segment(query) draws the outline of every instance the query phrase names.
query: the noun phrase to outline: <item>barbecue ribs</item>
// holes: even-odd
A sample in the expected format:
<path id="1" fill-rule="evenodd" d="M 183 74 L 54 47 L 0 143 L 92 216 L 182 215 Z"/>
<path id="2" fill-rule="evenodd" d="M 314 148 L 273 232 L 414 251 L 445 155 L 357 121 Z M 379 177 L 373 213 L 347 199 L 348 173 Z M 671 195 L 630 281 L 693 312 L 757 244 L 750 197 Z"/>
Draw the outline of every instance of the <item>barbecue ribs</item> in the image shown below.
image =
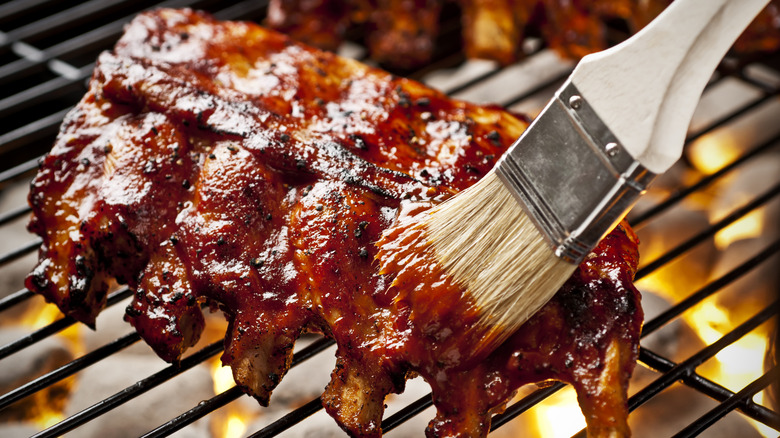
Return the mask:
<path id="1" fill-rule="evenodd" d="M 604 49 L 625 37 L 625 32 L 633 33 L 641 29 L 670 4 L 672 0 L 305 0 L 270 0 L 266 23 L 271 27 L 289 34 L 295 38 L 325 49 L 335 50 L 346 37 L 349 29 L 358 26 L 362 28 L 372 58 L 389 67 L 404 69 L 417 67 L 430 61 L 439 44 L 449 46 L 460 37 L 449 35 L 459 30 L 452 30 L 452 19 L 447 18 L 449 25 L 439 36 L 440 15 L 451 15 L 441 11 L 456 4 L 459 9 L 463 47 L 467 57 L 489 59 L 508 65 L 522 57 L 523 42 L 527 36 L 537 36 L 563 56 L 577 59 L 587 54 Z M 780 0 L 773 0 L 734 46 L 741 52 L 771 51 L 780 47 Z"/>
<path id="2" fill-rule="evenodd" d="M 296 43 L 285 36 L 250 23 L 216 21 L 208 15 L 187 10 L 160 10 L 139 15 L 128 27 L 113 52 L 100 55 L 87 95 L 66 117 L 53 149 L 43 160 L 28 197 L 34 213 L 29 228 L 43 238 L 38 264 L 25 283 L 72 317 L 92 326 L 105 303 L 109 280 L 127 283 L 135 293 L 125 317 L 160 357 L 172 362 L 197 341 L 204 324 L 203 305 L 219 306 L 229 320 L 222 361 L 231 367 L 238 386 L 264 404 L 290 365 L 294 342 L 304 332 L 319 332 L 337 341 L 336 368 L 322 398 L 326 409 L 352 436 L 379 437 L 385 395 L 403 390 L 405 380 L 420 374 L 431 384 L 438 413 L 427 429 L 428 436 L 485 436 L 492 414 L 501 411 L 520 385 L 551 380 L 570 382 L 576 390 L 592 436 L 628 435 L 626 390 L 635 362 L 642 317 L 639 295 L 631 283 L 638 258 L 636 236 L 623 224 L 605 238 L 554 298 L 495 352 L 476 365 L 462 362 L 459 353 L 470 346 L 457 336 L 474 317 L 468 298 L 438 284 L 421 290 L 431 267 L 419 266 L 389 228 L 397 219 L 401 224 L 421 208 L 438 203 L 477 181 L 525 128 L 528 120 L 499 108 L 456 101 L 418 83 Z"/>

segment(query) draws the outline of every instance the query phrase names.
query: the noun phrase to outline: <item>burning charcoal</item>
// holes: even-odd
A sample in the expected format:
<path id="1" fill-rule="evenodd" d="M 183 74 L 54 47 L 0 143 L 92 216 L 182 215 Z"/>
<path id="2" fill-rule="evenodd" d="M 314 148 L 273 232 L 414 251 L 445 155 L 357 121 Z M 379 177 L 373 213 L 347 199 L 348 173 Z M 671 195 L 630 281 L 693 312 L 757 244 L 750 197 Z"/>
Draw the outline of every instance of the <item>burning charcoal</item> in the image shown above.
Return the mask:
<path id="1" fill-rule="evenodd" d="M 74 433 L 81 438 L 101 438 L 106 436 L 106 431 L 110 429 L 112 437 L 137 437 L 162 424 L 193 407 L 193 401 L 209 399 L 213 396 L 212 381 L 207 366 L 198 366 L 103 415 L 79 428 Z M 66 410 L 66 415 L 72 415 L 157 372 L 169 365 L 155 357 L 126 354 L 118 354 L 109 357 L 88 368 L 78 375 L 78 385 Z M 206 437 L 210 436 L 204 420 L 190 425 L 174 436 L 192 438 Z"/>
<path id="2" fill-rule="evenodd" d="M 0 393 L 5 393 L 63 365 L 73 359 L 72 355 L 61 338 L 55 336 L 47 338 L 0 361 Z M 58 412 L 62 410 L 65 397 L 70 389 L 70 380 L 65 380 L 33 395 L 21 400 L 8 408 L 0 411 L 0 421 L 10 421 L 31 420 L 51 412 Z M 0 345 L 6 345 L 30 334 L 30 330 L 22 328 L 7 328 L 0 328 Z M 0 436 L 7 436 L 1 433 Z"/>

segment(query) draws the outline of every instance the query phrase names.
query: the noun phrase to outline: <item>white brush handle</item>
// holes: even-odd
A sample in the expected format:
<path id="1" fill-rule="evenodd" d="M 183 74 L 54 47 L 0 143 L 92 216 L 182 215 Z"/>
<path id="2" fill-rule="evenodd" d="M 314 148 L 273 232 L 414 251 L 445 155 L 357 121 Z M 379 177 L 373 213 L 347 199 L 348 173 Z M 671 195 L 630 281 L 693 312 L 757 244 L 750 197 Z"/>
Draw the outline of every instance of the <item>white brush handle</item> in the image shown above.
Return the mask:
<path id="1" fill-rule="evenodd" d="M 650 24 L 628 40 L 612 48 L 584 57 L 572 74 L 572 82 L 606 125 L 634 158 L 655 174 L 663 173 L 680 157 L 687 129 L 703 89 L 720 61 L 746 27 L 770 0 L 676 0 Z"/>

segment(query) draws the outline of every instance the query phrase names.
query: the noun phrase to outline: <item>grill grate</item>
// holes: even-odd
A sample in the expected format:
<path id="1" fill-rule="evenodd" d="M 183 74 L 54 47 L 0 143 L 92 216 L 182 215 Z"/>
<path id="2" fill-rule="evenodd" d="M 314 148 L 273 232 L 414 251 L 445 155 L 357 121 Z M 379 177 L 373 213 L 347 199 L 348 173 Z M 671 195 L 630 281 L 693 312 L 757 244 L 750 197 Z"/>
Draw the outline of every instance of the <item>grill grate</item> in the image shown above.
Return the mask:
<path id="1" fill-rule="evenodd" d="M 120 35 L 124 24 L 141 9 L 155 6 L 200 8 L 214 13 L 218 18 L 259 20 L 264 13 L 264 2 L 219 0 L 117 1 L 92 0 L 75 5 L 57 0 L 15 0 L 0 4 L 0 90 L 0 178 L 0 190 L 31 178 L 39 157 L 49 150 L 63 116 L 81 97 L 98 51 L 109 49 Z M 780 370 L 775 363 L 764 375 L 735 392 L 697 373 L 699 366 L 766 321 L 777 323 L 778 305 L 775 301 L 717 340 L 703 347 L 686 359 L 676 362 L 642 345 L 639 365 L 653 371 L 659 376 L 636 390 L 629 401 L 631 411 L 637 410 L 677 382 L 717 401 L 715 407 L 679 430 L 677 436 L 696 436 L 706 430 L 716 430 L 720 419 L 735 410 L 780 432 L 780 413 L 754 402 L 752 397 L 780 378 Z M 571 65 L 558 60 L 539 73 L 538 64 L 549 58 L 549 52 L 530 43 L 528 57 L 517 65 L 501 69 L 491 64 L 471 63 L 475 71 L 461 69 L 454 80 L 452 72 L 464 57 L 454 50 L 440 54 L 430 65 L 407 76 L 436 84 L 451 96 L 465 98 L 496 95 L 503 106 L 533 112 L 571 72 Z M 705 94 L 727 80 L 738 82 L 756 96 L 691 133 L 686 141 L 689 146 L 712 132 L 755 116 L 756 111 L 777 102 L 780 89 L 780 52 L 744 65 L 727 59 L 714 76 Z M 215 342 L 129 387 L 34 435 L 38 437 L 58 437 L 211 359 L 222 351 L 222 342 Z M 725 167 L 678 189 L 630 220 L 637 229 L 662 220 L 664 214 L 689 199 L 702 195 L 750 162 L 780 151 L 780 133 L 738 155 Z M 780 241 L 767 237 L 764 248 L 733 269 L 690 294 L 644 324 L 643 339 L 680 319 L 682 314 L 772 260 L 780 251 Z M 133 332 L 103 345 L 50 372 L 20 386 L 0 396 L 0 412 L 19 401 L 121 351 L 141 339 Z M 662 269 L 710 239 L 720 230 L 780 197 L 780 176 L 773 185 L 724 217 L 642 266 L 637 275 L 638 280 Z M 205 401 L 192 401 L 193 408 L 161 425 L 149 424 L 148 438 L 168 436 L 240 398 L 242 394 L 235 386 Z M 75 324 L 71 318 L 64 317 L 32 333 L 0 347 L 0 360 L 11 360 L 14 354 Z M 493 419 L 493 429 L 502 427 L 566 386 L 554 384 L 526 395 Z M 248 431 L 252 437 L 276 436 L 323 409 L 317 397 L 259 431 Z M 387 433 L 432 405 L 430 395 L 425 395 L 386 418 L 381 426 Z M 0 256 L 0 276 L 5 267 L 36 250 L 41 241 L 31 236 L 28 243 L 5 249 Z M 34 296 L 23 288 L 0 298 L 0 319 Z M 334 342 L 321 338 L 296 352 L 292 366 L 322 354 Z M 492 86 L 498 79 L 531 70 L 523 76 L 530 85 L 508 97 L 504 88 Z M 0 231 L 23 219 L 31 209 L 20 204 L 0 213 Z M 108 306 L 113 306 L 131 295 L 127 287 L 110 294 Z M 457 16 L 442 26 L 443 32 L 458 33 Z M 756 65 L 769 74 L 753 75 L 750 69 Z"/>

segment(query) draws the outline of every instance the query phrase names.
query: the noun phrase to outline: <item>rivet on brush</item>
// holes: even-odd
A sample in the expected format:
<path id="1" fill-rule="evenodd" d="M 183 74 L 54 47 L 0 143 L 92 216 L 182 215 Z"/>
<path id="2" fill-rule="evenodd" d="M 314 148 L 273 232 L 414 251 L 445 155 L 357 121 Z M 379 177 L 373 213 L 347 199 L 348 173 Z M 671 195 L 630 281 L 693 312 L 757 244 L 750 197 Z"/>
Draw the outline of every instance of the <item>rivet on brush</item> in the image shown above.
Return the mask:
<path id="1" fill-rule="evenodd" d="M 569 98 L 569 104 L 572 109 L 577 110 L 581 108 L 582 102 L 582 98 L 578 95 L 574 95 Z"/>

